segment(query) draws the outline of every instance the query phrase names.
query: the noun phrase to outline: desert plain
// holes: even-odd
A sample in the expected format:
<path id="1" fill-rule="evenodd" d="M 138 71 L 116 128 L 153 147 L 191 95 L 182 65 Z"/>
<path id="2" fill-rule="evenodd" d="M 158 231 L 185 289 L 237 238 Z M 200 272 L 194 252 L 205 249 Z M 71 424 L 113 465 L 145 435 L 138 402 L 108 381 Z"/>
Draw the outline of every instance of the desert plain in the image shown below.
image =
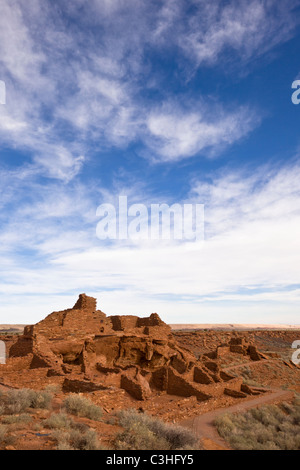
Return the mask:
<path id="1" fill-rule="evenodd" d="M 118 315 L 108 316 L 96 307 L 96 299 L 81 293 L 74 306 L 63 311 L 50 313 L 45 319 L 34 325 L 0 325 L 0 340 L 5 344 L 6 358 L 0 366 L 0 448 L 4 450 L 107 449 L 122 450 L 231 449 L 300 449 L 300 442 L 296 435 L 300 425 L 300 367 L 294 359 L 296 350 L 291 347 L 300 337 L 300 326 L 294 325 L 173 324 L 168 326 L 156 312 L 148 316 Z M 250 427 L 255 432 L 248 436 Z"/>

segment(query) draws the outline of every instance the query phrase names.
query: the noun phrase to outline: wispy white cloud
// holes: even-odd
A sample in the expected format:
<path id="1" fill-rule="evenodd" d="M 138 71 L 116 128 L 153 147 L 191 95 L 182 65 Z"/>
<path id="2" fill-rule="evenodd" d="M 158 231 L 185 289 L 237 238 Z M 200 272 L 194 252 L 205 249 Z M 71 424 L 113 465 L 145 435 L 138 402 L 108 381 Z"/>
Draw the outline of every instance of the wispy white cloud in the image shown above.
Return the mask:
<path id="1" fill-rule="evenodd" d="M 6 105 L 1 107 L 0 114 L 0 132 L 2 143 L 27 152 L 32 156 L 37 168 L 52 177 L 68 180 L 79 171 L 82 155 L 73 155 L 71 149 L 73 145 L 68 145 L 61 139 L 54 122 L 50 122 L 46 113 L 52 113 L 55 106 L 59 84 L 53 75 L 53 61 L 48 55 L 48 43 L 42 35 L 45 25 L 45 16 L 47 12 L 37 2 L 33 2 L 24 9 L 23 3 L 16 0 L 11 2 L 5 1 L 1 4 L 2 12 L 1 17 L 0 38 L 1 74 L 6 83 L 7 96 Z M 32 28 L 32 24 L 29 20 L 37 21 L 36 28 Z"/>
<path id="2" fill-rule="evenodd" d="M 253 0 L 246 2 L 238 0 L 224 3 L 217 1 L 193 0 L 190 5 L 193 9 L 193 13 L 184 24 L 180 20 L 185 9 L 185 2 L 177 2 L 181 7 L 175 16 L 174 11 L 174 2 L 170 0 L 163 9 L 165 20 L 157 32 L 167 39 L 167 32 L 176 28 L 177 34 L 177 44 L 189 59 L 193 62 L 194 66 L 224 64 L 224 61 L 228 62 L 243 61 L 244 65 L 250 60 L 258 57 L 268 52 L 278 45 L 285 42 L 291 38 L 299 22 L 298 18 L 294 11 L 295 7 L 299 6 L 299 1 L 281 1 L 271 0 L 267 1 Z"/>
<path id="3" fill-rule="evenodd" d="M 93 158 L 105 158 L 105 152 L 112 148 L 122 149 L 135 142 L 141 155 L 155 162 L 174 162 L 194 156 L 211 157 L 218 155 L 224 148 L 246 137 L 260 124 L 261 114 L 247 103 L 216 105 L 217 95 L 209 100 L 199 93 L 196 101 L 189 91 L 174 98 L 169 89 L 159 89 L 160 67 L 152 67 L 151 54 L 163 59 L 172 53 L 182 78 L 200 67 L 229 63 L 245 65 L 290 39 L 298 20 L 292 9 L 299 1 L 252 0 L 246 4 L 240 1 L 218 2 L 165 0 L 154 6 L 146 0 L 74 0 L 58 7 L 57 2 L 43 1 L 2 0 L 0 20 L 0 78 L 6 82 L 7 104 L 0 107 L 0 131 L 1 145 L 23 153 L 22 166 L 0 170 L 1 235 L 0 264 L 3 272 L 0 289 L 5 299 L 0 307 L 6 323 L 8 310 L 15 322 L 14 310 L 19 312 L 19 296 L 30 296 L 28 314 L 35 309 L 35 316 L 49 313 L 40 297 L 45 294 L 51 299 L 50 308 L 63 308 L 74 303 L 70 293 L 85 290 L 103 298 L 103 308 L 109 312 L 140 313 L 159 310 L 171 320 L 181 320 L 183 305 L 191 314 L 190 321 L 195 321 L 199 312 L 207 313 L 212 319 L 222 321 L 221 304 L 224 316 L 234 310 L 231 321 L 238 320 L 242 305 L 247 315 L 254 313 L 259 320 L 263 308 L 269 318 L 285 304 L 290 323 L 297 318 L 300 214 L 299 166 L 275 169 L 265 166 L 252 174 L 224 171 L 210 180 L 193 180 L 189 198 L 177 202 L 206 203 L 206 240 L 204 245 L 178 243 L 169 245 L 149 242 L 102 245 L 96 237 L 96 206 L 102 202 L 112 202 L 115 194 L 131 194 L 133 202 L 156 203 L 160 195 L 144 182 L 135 182 L 133 176 L 127 177 L 127 186 L 102 184 L 106 174 L 101 175 L 97 186 L 78 178 L 86 162 Z M 67 292 L 69 300 L 61 305 L 59 297 Z M 233 300 L 237 302 L 236 307 L 223 305 Z"/>
<path id="4" fill-rule="evenodd" d="M 198 322 L 196 312 L 210 312 L 216 322 L 243 321 L 238 315 L 238 308 L 244 309 L 244 322 L 251 313 L 252 321 L 260 322 L 262 313 L 270 316 L 269 321 L 297 323 L 296 307 L 299 303 L 300 223 L 300 191 L 298 185 L 300 170 L 298 164 L 275 169 L 266 166 L 259 168 L 255 174 L 243 176 L 244 183 L 237 172 L 227 172 L 208 183 L 200 180 L 193 183 L 189 202 L 205 202 L 207 234 L 205 243 L 163 243 L 142 241 L 131 246 L 116 242 L 108 247 L 95 237 L 96 220 L 91 210 L 93 206 L 89 193 L 74 191 L 69 198 L 61 192 L 49 199 L 21 207 L 13 223 L 8 226 L 6 241 L 14 249 L 22 244 L 38 254 L 36 264 L 26 266 L 26 250 L 20 258 L 17 253 L 5 263 L 5 283 L 0 285 L 0 290 L 6 295 L 55 295 L 86 290 L 104 298 L 106 310 L 127 313 L 138 312 L 138 305 L 146 311 L 151 308 L 170 318 L 184 305 L 187 322 Z M 225 303 L 234 301 L 235 306 L 231 315 L 224 317 L 229 313 Z M 29 232 L 32 225 L 25 225 L 28 217 L 36 229 L 34 233 Z M 279 314 L 279 306 L 285 306 L 286 318 Z M 65 229 L 57 231 L 57 219 Z M 4 260 L 9 251 L 5 249 L 2 256 Z M 271 320 L 272 309 L 277 315 Z M 208 321 L 207 317 L 202 317 L 203 322 Z"/>
<path id="5" fill-rule="evenodd" d="M 224 172 L 214 175 L 210 181 L 195 181 L 191 196 L 207 205 L 209 209 L 206 213 L 206 229 L 209 236 L 223 233 L 242 225 L 246 222 L 258 222 L 266 225 L 271 221 L 291 222 L 299 211 L 299 187 L 298 183 L 299 165 L 290 165 L 284 166 L 279 170 L 277 166 L 265 165 L 249 173 L 249 169 L 239 170 L 235 172 Z"/>
<path id="6" fill-rule="evenodd" d="M 7 105 L 0 108 L 0 135 L 3 143 L 26 151 L 43 174 L 66 181 L 79 174 L 93 144 L 100 152 L 112 146 L 123 148 L 133 142 L 140 142 L 143 148 L 142 155 L 150 155 L 153 161 L 173 161 L 197 154 L 204 149 L 216 154 L 222 147 L 233 143 L 249 133 L 259 121 L 254 110 L 246 117 L 247 104 L 227 111 L 220 106 L 218 112 L 219 118 L 210 118 L 198 108 L 198 102 L 185 111 L 160 90 L 159 102 L 171 102 L 168 110 L 157 108 L 157 103 L 144 100 L 143 93 L 153 87 L 160 72 L 153 69 L 147 57 L 148 49 L 157 54 L 176 49 L 178 60 L 182 61 L 185 56 L 191 59 L 190 68 L 204 64 L 215 64 L 229 47 L 245 60 L 254 57 L 288 39 L 293 32 L 297 20 L 292 15 L 292 8 L 297 2 L 260 2 L 253 0 L 245 6 L 242 2 L 230 2 L 223 6 L 218 2 L 192 1 L 193 14 L 188 16 L 186 2 L 166 0 L 154 9 L 147 1 L 92 1 L 87 3 L 78 0 L 58 9 L 53 7 L 50 2 L 31 2 L 26 5 L 19 0 L 3 0 L 0 24 L 0 73 L 7 86 Z M 73 22 L 65 21 L 68 15 Z"/>
<path id="7" fill-rule="evenodd" d="M 260 117 L 256 116 L 254 112 L 248 109 L 242 108 L 232 112 L 226 112 L 218 106 L 212 106 L 212 110 L 200 104 L 198 107 L 188 111 L 179 106 L 173 105 L 167 105 L 151 113 L 148 118 L 147 123 L 149 134 L 148 146 L 153 149 L 153 153 L 158 160 L 170 161 L 174 161 L 193 156 L 197 154 L 205 152 L 205 156 L 215 155 L 226 146 L 231 144 L 246 136 L 252 129 L 258 125 L 260 121 Z"/>

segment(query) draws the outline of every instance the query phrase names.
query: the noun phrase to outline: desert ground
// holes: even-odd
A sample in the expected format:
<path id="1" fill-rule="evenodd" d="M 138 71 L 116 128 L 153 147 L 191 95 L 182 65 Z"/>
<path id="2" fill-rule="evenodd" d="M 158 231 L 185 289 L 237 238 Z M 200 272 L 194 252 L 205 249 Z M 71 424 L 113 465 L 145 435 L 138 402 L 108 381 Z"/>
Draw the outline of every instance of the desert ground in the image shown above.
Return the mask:
<path id="1" fill-rule="evenodd" d="M 300 330 L 300 325 L 276 324 L 227 324 L 170 324 L 169 326 L 174 330 L 201 330 L 205 329 L 214 330 L 233 330 L 237 331 L 244 330 L 248 331 L 249 330 L 290 330 L 288 329 L 296 330 Z"/>
<path id="2" fill-rule="evenodd" d="M 6 363 L 0 366 L 0 449 L 14 450 L 97 449 L 131 450 L 222 449 L 300 449 L 300 440 L 291 437 L 300 426 L 300 367 L 292 361 L 292 343 L 300 338 L 300 327 L 288 325 L 168 325 L 156 314 L 141 318 L 134 316 L 108 316 L 96 308 L 96 300 L 82 293 L 73 307 L 60 312 L 54 312 L 35 325 L 0 325 L 0 340 L 6 344 Z M 254 421 L 257 436 L 246 436 L 241 426 L 246 419 Z"/>

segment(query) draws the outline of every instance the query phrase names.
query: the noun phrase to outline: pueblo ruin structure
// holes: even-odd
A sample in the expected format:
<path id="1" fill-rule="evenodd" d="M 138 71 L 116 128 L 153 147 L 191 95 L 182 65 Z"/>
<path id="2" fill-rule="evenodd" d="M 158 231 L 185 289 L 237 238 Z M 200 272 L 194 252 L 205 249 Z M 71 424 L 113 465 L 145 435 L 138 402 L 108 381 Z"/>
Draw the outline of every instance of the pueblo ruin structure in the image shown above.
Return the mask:
<path id="1" fill-rule="evenodd" d="M 155 313 L 146 318 L 128 315 L 124 316 L 107 316 L 101 310 L 97 310 L 96 299 L 81 293 L 73 308 L 52 313 L 35 325 L 25 327 L 23 335 L 9 345 L 7 365 L 0 365 L 0 381 L 8 383 L 17 375 L 21 384 L 25 374 L 35 373 L 35 380 L 39 377 L 43 380 L 50 377 L 60 378 L 64 392 L 86 392 L 115 387 L 123 389 L 132 397 L 138 400 L 145 400 L 156 394 L 163 393 L 185 397 L 192 397 L 196 400 L 203 401 L 225 394 L 233 397 L 242 398 L 259 392 L 242 383 L 242 378 L 231 376 L 220 369 L 217 359 L 231 351 L 244 355 L 249 355 L 251 359 L 256 361 L 264 358 L 255 347 L 246 343 L 240 338 L 232 338 L 228 344 L 221 345 L 214 351 L 196 358 L 190 351 L 178 346 L 171 332 L 171 328 Z"/>

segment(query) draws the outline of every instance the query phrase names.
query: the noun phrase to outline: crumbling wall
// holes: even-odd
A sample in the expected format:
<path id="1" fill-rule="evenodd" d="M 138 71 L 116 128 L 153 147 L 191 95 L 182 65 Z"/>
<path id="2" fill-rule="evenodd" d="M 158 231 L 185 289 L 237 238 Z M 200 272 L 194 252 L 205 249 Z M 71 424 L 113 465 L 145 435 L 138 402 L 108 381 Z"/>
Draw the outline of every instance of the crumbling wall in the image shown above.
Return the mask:
<path id="1" fill-rule="evenodd" d="M 22 357 L 27 355 L 33 353 L 33 339 L 25 336 L 20 336 L 14 344 L 12 344 L 9 350 L 9 357 Z"/>
<path id="2" fill-rule="evenodd" d="M 0 370 L 12 371 L 13 365 L 21 372 L 26 369 L 35 374 L 35 370 L 40 371 L 41 376 L 53 377 L 63 381 L 63 391 L 96 391 L 110 386 L 122 388 L 134 398 L 138 400 L 145 400 L 158 391 L 185 397 L 195 397 L 200 402 L 226 393 L 232 397 L 240 397 L 251 393 L 251 389 L 241 388 L 241 382 L 220 369 L 219 363 L 221 358 L 227 354 L 236 353 L 247 355 L 253 360 L 260 360 L 265 357 L 252 345 L 240 338 L 232 338 L 228 344 L 223 344 L 214 351 L 204 354 L 197 360 L 194 355 L 183 347 L 179 347 L 171 333 L 170 327 L 164 323 L 155 312 L 145 319 L 133 315 L 125 316 L 116 315 L 107 317 L 102 311 L 97 310 L 96 300 L 81 293 L 73 308 L 50 314 L 43 320 L 35 325 L 26 327 L 22 336 L 10 347 L 8 364 Z"/>
<path id="3" fill-rule="evenodd" d="M 50 338 L 65 339 L 72 335 L 79 339 L 87 335 L 104 334 L 112 333 L 111 323 L 103 312 L 99 310 L 96 310 L 96 299 L 86 296 L 86 294 L 80 294 L 79 298 L 72 309 L 68 309 L 50 314 L 46 318 L 35 325 L 26 328 L 25 334 L 31 336 L 41 335 Z"/>
<path id="4" fill-rule="evenodd" d="M 207 400 L 212 397 L 204 393 L 197 386 L 190 382 L 185 378 L 183 377 L 173 369 L 169 367 L 168 372 L 168 378 L 167 393 L 175 395 L 187 397 L 192 396 L 196 396 L 198 401 L 203 401 Z"/>
<path id="5" fill-rule="evenodd" d="M 150 397 L 152 393 L 151 389 L 147 381 L 141 374 L 137 372 L 134 377 L 128 373 L 122 374 L 121 378 L 121 382 L 120 386 L 125 390 L 133 397 L 139 400 L 144 400 Z"/>

